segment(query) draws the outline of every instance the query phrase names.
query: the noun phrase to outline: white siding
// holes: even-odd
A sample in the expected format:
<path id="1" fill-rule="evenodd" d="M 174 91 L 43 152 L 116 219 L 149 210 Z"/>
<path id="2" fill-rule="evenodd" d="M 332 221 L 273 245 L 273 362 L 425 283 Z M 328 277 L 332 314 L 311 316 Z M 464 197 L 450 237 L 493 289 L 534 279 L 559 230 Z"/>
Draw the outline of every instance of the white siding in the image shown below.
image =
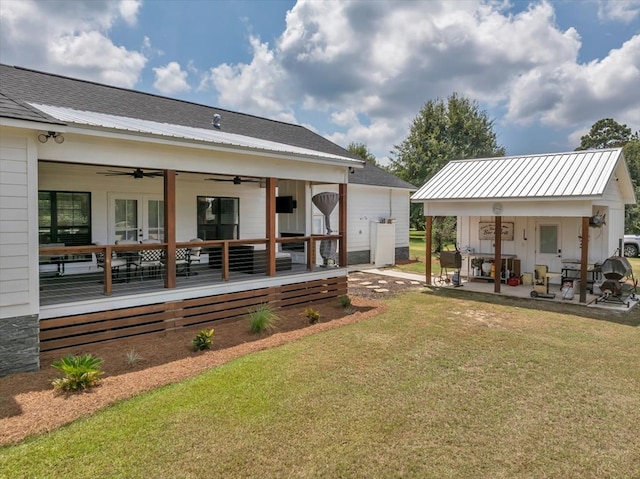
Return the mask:
<path id="1" fill-rule="evenodd" d="M 347 205 L 348 251 L 368 251 L 371 247 L 371 223 L 377 222 L 382 218 L 395 218 L 396 230 L 396 247 L 409 247 L 409 191 L 389 188 L 363 185 L 348 184 Z M 323 191 L 338 191 L 337 185 L 323 185 L 313 187 L 313 194 Z M 336 208 L 331 216 L 331 224 L 333 229 L 337 229 L 338 223 L 338 213 Z M 318 215 L 319 211 L 314 206 L 313 210 L 314 215 Z"/>
<path id="2" fill-rule="evenodd" d="M 14 134 L 3 128 L 0 132 L 0 318 L 6 318 L 34 313 L 37 307 L 30 304 L 30 287 L 32 276 L 29 257 L 30 234 L 29 229 L 30 206 L 29 195 L 29 145 L 26 137 Z"/>

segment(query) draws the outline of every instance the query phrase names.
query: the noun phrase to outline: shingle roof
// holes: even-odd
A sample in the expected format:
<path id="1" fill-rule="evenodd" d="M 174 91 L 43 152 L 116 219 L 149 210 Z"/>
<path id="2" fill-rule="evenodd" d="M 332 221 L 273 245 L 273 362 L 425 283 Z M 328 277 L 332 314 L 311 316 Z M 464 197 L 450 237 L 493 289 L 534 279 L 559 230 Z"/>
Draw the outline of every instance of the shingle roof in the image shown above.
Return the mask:
<path id="1" fill-rule="evenodd" d="M 593 197 L 602 195 L 617 166 L 622 153 L 622 148 L 559 153 L 451 161 L 412 196 L 412 200 L 457 200 L 560 198 L 578 198 Z"/>
<path id="2" fill-rule="evenodd" d="M 13 100 L 6 95 L 0 92 L 0 116 L 30 121 L 35 121 L 45 123 L 49 123 L 60 124 L 60 122 L 51 118 L 27 104 L 17 102 Z"/>
<path id="3" fill-rule="evenodd" d="M 358 184 L 404 189 L 415 191 L 417 188 L 413 185 L 401 179 L 381 168 L 367 161 L 366 161 L 362 169 L 357 169 L 349 176 L 349 184 Z"/>
<path id="4" fill-rule="evenodd" d="M 361 165 L 358 160 L 339 155 L 320 152 L 295 146 L 222 131 L 217 129 L 198 128 L 157 122 L 95 112 L 90 112 L 46 105 L 32 104 L 34 108 L 69 125 L 95 127 L 107 130 L 134 133 L 148 134 L 190 141 L 194 140 L 199 142 L 214 143 L 219 146 L 244 148 L 248 149 L 280 153 L 287 153 L 300 156 L 320 158 L 324 160 L 351 161 L 355 167 Z"/>
<path id="5" fill-rule="evenodd" d="M 29 103 L 48 105 L 190 127 L 213 129 L 211 122 L 214 114 L 219 113 L 222 118 L 222 131 L 290 145 L 349 158 L 358 158 L 345 149 L 302 126 L 268 119 L 160 96 L 27 69 L 18 67 L 0 64 L 0 91 L 6 99 L 0 102 L 0 116 L 21 119 L 42 121 L 47 117 L 29 116 Z"/>

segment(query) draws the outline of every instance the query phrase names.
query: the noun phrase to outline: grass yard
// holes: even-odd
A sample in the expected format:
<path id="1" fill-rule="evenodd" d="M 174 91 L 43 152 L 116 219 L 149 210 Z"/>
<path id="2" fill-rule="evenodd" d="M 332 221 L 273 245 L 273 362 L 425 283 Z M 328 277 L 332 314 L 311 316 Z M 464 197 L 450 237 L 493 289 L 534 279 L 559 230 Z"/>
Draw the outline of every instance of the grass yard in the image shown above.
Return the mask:
<path id="1" fill-rule="evenodd" d="M 640 477 L 640 369 L 638 363 L 640 336 L 640 312 L 629 312 L 621 321 L 605 321 L 529 308 L 502 305 L 433 293 L 414 292 L 390 300 L 387 312 L 372 319 L 304 338 L 280 347 L 252 354 L 175 385 L 168 386 L 121 403 L 54 432 L 0 450 L 0 477 L 5 478 L 271 478 L 287 477 L 308 478 L 623 478 Z"/>

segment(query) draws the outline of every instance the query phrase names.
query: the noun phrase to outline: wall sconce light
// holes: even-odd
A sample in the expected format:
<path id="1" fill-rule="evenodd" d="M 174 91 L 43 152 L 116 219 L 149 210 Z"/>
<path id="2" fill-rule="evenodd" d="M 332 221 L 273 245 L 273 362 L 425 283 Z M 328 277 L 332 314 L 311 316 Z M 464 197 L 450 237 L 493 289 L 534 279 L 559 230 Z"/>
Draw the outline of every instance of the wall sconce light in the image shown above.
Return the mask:
<path id="1" fill-rule="evenodd" d="M 61 145 L 64 141 L 64 137 L 59 133 L 51 131 L 49 131 L 49 132 L 45 134 L 43 133 L 39 134 L 38 137 L 38 141 L 42 143 L 46 143 L 47 142 L 49 138 L 53 138 L 56 143 Z"/>
<path id="2" fill-rule="evenodd" d="M 353 167 L 349 167 L 349 173 L 351 174 L 355 173 L 355 168 Z"/>

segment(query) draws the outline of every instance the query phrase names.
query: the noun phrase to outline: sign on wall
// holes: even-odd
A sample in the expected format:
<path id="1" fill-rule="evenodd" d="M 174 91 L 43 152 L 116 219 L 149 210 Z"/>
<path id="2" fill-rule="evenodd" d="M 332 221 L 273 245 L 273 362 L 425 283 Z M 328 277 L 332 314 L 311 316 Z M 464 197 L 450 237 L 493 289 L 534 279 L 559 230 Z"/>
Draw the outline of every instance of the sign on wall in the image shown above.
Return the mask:
<path id="1" fill-rule="evenodd" d="M 495 239 L 495 222 L 479 222 L 479 240 L 491 240 Z M 501 239 L 505 241 L 514 241 L 514 222 L 502 222 Z"/>

